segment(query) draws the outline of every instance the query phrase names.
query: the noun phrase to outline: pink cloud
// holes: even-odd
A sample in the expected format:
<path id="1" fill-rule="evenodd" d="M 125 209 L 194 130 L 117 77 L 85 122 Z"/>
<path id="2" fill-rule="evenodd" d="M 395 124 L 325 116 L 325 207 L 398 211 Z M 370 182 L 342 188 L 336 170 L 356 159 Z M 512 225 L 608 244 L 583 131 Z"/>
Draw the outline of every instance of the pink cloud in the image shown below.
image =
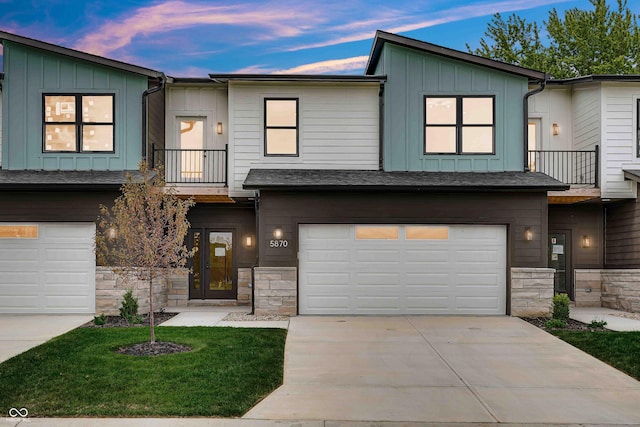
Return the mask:
<path id="1" fill-rule="evenodd" d="M 363 70 L 368 60 L 368 56 L 359 56 L 349 58 L 329 60 L 302 65 L 295 67 L 274 72 L 274 74 L 322 74 L 339 73 L 348 71 Z"/>
<path id="2" fill-rule="evenodd" d="M 103 56 L 129 45 L 136 36 L 149 36 L 201 25 L 232 25 L 253 28 L 257 38 L 262 39 L 297 36 L 312 22 L 318 22 L 317 16 L 309 12 L 298 10 L 290 5 L 279 7 L 275 4 L 219 6 L 193 3 L 181 0 L 169 0 L 152 6 L 140 8 L 134 11 L 127 17 L 121 20 L 110 20 L 80 40 L 73 48 Z"/>

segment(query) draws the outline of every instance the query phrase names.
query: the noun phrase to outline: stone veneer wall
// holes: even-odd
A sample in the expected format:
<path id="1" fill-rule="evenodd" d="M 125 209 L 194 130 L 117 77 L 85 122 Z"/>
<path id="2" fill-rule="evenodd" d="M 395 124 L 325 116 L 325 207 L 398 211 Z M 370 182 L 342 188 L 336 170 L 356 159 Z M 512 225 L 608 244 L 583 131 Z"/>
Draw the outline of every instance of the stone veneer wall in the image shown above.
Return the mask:
<path id="1" fill-rule="evenodd" d="M 127 280 L 115 273 L 111 267 L 96 267 L 96 314 L 115 315 L 119 315 L 119 311 L 123 296 L 128 289 L 132 289 L 134 297 L 138 298 L 139 308 L 139 314 L 145 314 L 149 312 L 149 298 L 148 283 L 131 278 Z M 173 285 L 179 284 L 185 280 L 186 275 L 172 275 L 167 278 L 161 277 L 154 280 L 154 299 L 153 301 L 154 311 L 158 311 L 168 305 L 170 290 Z"/>
<path id="2" fill-rule="evenodd" d="M 252 297 L 251 268 L 238 268 L 237 273 L 237 305 L 251 305 Z"/>
<path id="3" fill-rule="evenodd" d="M 575 286 L 574 299 L 576 307 L 601 307 L 602 285 L 602 270 L 598 269 L 575 269 L 574 274 Z"/>
<path id="4" fill-rule="evenodd" d="M 640 269 L 605 269 L 601 270 L 602 288 L 601 305 L 604 307 L 631 312 L 640 312 Z"/>
<path id="5" fill-rule="evenodd" d="M 511 316 L 530 317 L 548 316 L 551 314 L 554 291 L 554 269 L 546 268 L 517 268 L 511 268 Z"/>
<path id="6" fill-rule="evenodd" d="M 297 269 L 294 267 L 257 267 L 254 269 L 255 303 L 255 315 L 281 314 L 293 316 L 297 314 Z"/>

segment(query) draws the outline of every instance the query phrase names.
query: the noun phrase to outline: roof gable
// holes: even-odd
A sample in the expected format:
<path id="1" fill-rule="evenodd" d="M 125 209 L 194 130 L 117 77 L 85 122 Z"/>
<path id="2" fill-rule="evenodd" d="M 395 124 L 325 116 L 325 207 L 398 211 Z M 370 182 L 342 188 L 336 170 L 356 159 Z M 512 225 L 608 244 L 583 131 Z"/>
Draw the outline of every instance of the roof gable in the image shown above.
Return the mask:
<path id="1" fill-rule="evenodd" d="M 376 33 L 374 41 L 365 70 L 366 76 L 374 73 L 385 43 L 389 43 L 401 46 L 407 48 L 437 55 L 509 73 L 529 78 L 531 80 L 546 80 L 546 73 L 486 58 L 456 50 L 440 46 L 414 39 L 378 30 Z"/>

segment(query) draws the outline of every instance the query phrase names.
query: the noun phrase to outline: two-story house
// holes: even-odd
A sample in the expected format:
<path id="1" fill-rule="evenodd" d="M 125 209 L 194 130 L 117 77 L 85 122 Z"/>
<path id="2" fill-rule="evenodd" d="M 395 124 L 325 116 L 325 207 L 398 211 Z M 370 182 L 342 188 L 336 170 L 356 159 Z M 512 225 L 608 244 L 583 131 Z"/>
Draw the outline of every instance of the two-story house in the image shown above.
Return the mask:
<path id="1" fill-rule="evenodd" d="M 601 305 L 635 311 L 640 311 L 637 289 L 631 290 L 640 277 L 637 269 L 640 265 L 638 222 L 637 184 L 639 180 L 640 158 L 638 119 L 640 92 L 640 76 L 595 75 L 578 78 L 548 81 L 545 90 L 529 98 L 529 164 L 532 170 L 540 171 L 571 185 L 569 191 L 549 192 L 549 266 L 555 269 L 555 289 L 559 292 L 567 292 L 578 305 Z"/>
<path id="2" fill-rule="evenodd" d="M 93 312 L 95 258 L 90 246 L 98 204 L 113 201 L 125 173 L 142 160 L 164 165 L 167 181 L 197 202 L 188 214 L 192 226 L 187 244 L 198 249 L 187 278 L 170 286 L 167 305 L 229 302 L 254 304 L 256 312 L 277 312 L 289 314 L 534 314 L 547 311 L 553 291 L 553 270 L 548 269 L 548 191 L 564 191 L 570 187 L 542 173 L 529 171 L 527 101 L 546 82 L 546 74 L 378 31 L 364 76 L 256 75 L 211 75 L 206 78 L 165 77 L 162 73 L 4 33 L 0 34 L 4 47 L 2 167 L 0 171 L 0 250 L 10 261 L 0 262 L 2 311 L 41 312 Z"/>
<path id="3" fill-rule="evenodd" d="M 162 81 L 162 74 L 156 71 L 96 56 L 0 31 L 3 53 L 0 179 L 0 312 L 25 313 L 94 313 L 96 309 L 96 265 L 94 251 L 95 222 L 100 204 L 111 205 L 128 171 L 137 172 L 139 162 L 146 157 L 147 130 L 157 128 L 158 124 L 148 120 L 143 108 Z"/>

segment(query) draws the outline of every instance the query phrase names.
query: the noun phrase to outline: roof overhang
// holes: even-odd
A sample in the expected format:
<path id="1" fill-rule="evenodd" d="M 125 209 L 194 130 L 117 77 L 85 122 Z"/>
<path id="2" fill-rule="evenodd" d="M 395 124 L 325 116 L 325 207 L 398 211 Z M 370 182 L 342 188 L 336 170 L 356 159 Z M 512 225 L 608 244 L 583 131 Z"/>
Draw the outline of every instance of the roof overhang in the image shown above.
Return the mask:
<path id="1" fill-rule="evenodd" d="M 624 177 L 626 179 L 631 180 L 636 182 L 640 182 L 640 169 L 623 169 Z"/>
<path id="2" fill-rule="evenodd" d="M 455 191 L 459 192 L 478 191 L 488 192 L 507 191 L 560 191 L 569 189 L 569 186 L 541 173 L 529 172 L 394 172 L 355 170 L 293 169 L 251 169 L 243 185 L 243 189 L 256 190 L 321 191 Z"/>
<path id="3" fill-rule="evenodd" d="M 152 78 L 157 78 L 162 76 L 161 72 L 154 70 L 91 54 L 68 48 L 25 37 L 2 31 L 0 31 L 0 44 L 6 40 L 19 44 L 46 51 L 97 64 L 116 69 L 146 76 Z"/>
<path id="4" fill-rule="evenodd" d="M 378 61 L 385 43 L 389 43 L 408 48 L 453 59 L 458 60 L 508 73 L 526 77 L 531 81 L 542 81 L 547 79 L 547 73 L 502 62 L 460 51 L 440 46 L 414 39 L 378 30 L 376 33 L 373 44 L 365 70 L 365 74 L 372 74 L 375 70 Z"/>
<path id="5" fill-rule="evenodd" d="M 45 191 L 68 190 L 118 190 L 127 180 L 127 175 L 132 176 L 136 180 L 141 178 L 140 172 L 136 170 L 128 171 L 63 171 L 57 170 L 53 171 L 37 170 L 0 170 L 0 190 Z"/>

